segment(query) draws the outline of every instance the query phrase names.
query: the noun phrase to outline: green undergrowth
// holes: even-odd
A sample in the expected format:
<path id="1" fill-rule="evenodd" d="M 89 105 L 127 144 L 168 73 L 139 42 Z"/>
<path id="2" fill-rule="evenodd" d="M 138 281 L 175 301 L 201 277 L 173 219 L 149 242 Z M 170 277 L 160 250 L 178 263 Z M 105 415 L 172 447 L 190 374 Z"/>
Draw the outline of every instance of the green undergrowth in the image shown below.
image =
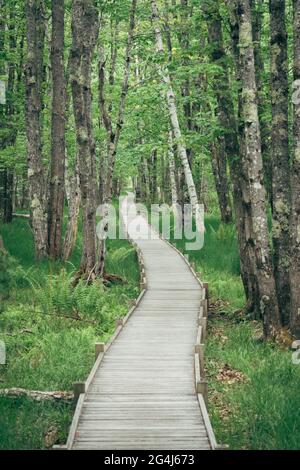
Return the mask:
<path id="1" fill-rule="evenodd" d="M 106 342 L 114 332 L 116 321 L 127 313 L 133 301 L 139 294 L 139 272 L 136 252 L 126 240 L 109 240 L 107 244 L 107 260 L 106 269 L 108 273 L 121 277 L 121 281 L 112 281 L 108 286 L 98 281 L 89 286 L 82 280 L 74 289 L 72 279 L 79 266 L 82 240 L 80 228 L 76 247 L 70 261 L 66 263 L 44 261 L 39 263 L 35 262 L 33 244 L 30 228 L 27 220 L 16 218 L 11 225 L 0 226 L 5 248 L 10 256 L 4 256 L 2 261 L 5 265 L 5 275 L 0 275 L 0 341 L 5 341 L 7 361 L 5 365 L 0 365 L 0 388 L 20 387 L 31 390 L 71 390 L 73 382 L 85 380 L 93 364 L 94 358 L 94 342 Z M 26 399 L 0 398 L 0 449 L 22 448 L 43 448 L 47 446 L 47 435 L 53 426 L 56 431 L 53 442 L 65 442 L 73 410 L 71 406 L 36 402 Z"/>

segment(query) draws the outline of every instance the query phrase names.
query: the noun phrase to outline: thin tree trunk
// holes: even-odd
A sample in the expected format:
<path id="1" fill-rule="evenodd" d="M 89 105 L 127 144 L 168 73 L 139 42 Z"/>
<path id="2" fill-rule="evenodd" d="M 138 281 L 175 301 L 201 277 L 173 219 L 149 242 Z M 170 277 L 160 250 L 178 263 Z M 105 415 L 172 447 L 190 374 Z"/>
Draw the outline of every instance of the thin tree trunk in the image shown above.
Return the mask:
<path id="1" fill-rule="evenodd" d="M 217 143 L 213 142 L 211 145 L 211 159 L 212 167 L 218 199 L 221 217 L 221 221 L 226 224 L 233 222 L 232 221 L 232 214 L 230 200 L 229 195 L 229 191 L 227 175 L 226 170 L 226 161 L 225 146 L 224 139 L 219 139 Z"/>
<path id="2" fill-rule="evenodd" d="M 175 100 L 175 96 L 167 66 L 160 66 L 160 72 L 167 89 L 167 102 L 169 111 L 169 115 L 175 139 L 176 139 L 178 151 L 184 171 L 186 183 L 187 184 L 190 202 L 193 212 L 195 218 L 196 226 L 198 232 L 203 232 L 204 230 L 203 222 L 199 208 L 198 198 L 191 170 L 189 163 L 185 144 L 184 144 L 178 117 L 177 109 Z M 164 49 L 161 30 L 159 25 L 160 21 L 157 6 L 155 0 L 151 0 L 152 16 L 156 40 L 156 49 L 158 54 L 163 55 L 164 53 Z"/>
<path id="3" fill-rule="evenodd" d="M 293 22 L 294 36 L 294 85 L 295 93 L 293 97 L 294 109 L 294 150 L 292 172 L 292 205 L 290 227 L 291 225 L 291 251 L 292 261 L 290 267 L 290 282 L 291 304 L 291 311 L 290 324 L 293 335 L 298 339 L 300 339 L 300 249 L 300 92 L 299 94 L 300 86 L 300 0 L 294 0 L 293 3 L 294 18 Z"/>
<path id="4" fill-rule="evenodd" d="M 79 179 L 78 162 L 76 165 L 75 174 L 68 178 L 69 182 L 70 194 L 68 209 L 68 222 L 65 235 L 62 253 L 63 253 L 63 258 L 65 261 L 70 258 L 76 243 L 78 227 L 78 221 L 80 209 L 80 203 L 81 199 L 80 194 L 80 183 Z"/>
<path id="5" fill-rule="evenodd" d="M 26 128 L 28 147 L 28 171 L 29 193 L 31 216 L 31 222 L 34 240 L 36 258 L 40 259 L 47 256 L 48 251 L 47 234 L 46 195 L 44 168 L 42 160 L 42 127 L 41 123 L 42 101 L 43 61 L 43 56 L 45 32 L 44 3 L 42 0 L 27 0 L 26 5 L 27 27 L 27 62 L 25 71 L 26 79 L 26 102 L 25 106 Z"/>
<path id="6" fill-rule="evenodd" d="M 123 126 L 123 122 L 127 95 L 129 86 L 129 81 L 132 58 L 132 50 L 134 35 L 137 0 L 132 0 L 129 23 L 129 27 L 125 55 L 125 63 L 123 79 L 121 87 L 121 92 L 117 114 L 116 124 L 114 129 L 111 116 L 111 109 L 107 107 L 104 90 L 105 78 L 105 62 L 103 57 L 100 57 L 98 71 L 99 83 L 98 81 L 99 101 L 99 106 L 103 121 L 107 134 L 107 140 L 108 154 L 106 168 L 106 179 L 104 182 L 104 196 L 103 200 L 106 205 L 106 209 L 104 209 L 103 218 L 107 217 L 107 206 L 111 201 L 113 193 L 113 176 L 118 145 Z M 99 270 L 101 276 L 104 276 L 106 252 L 106 236 L 107 226 L 105 226 L 103 232 L 103 237 L 98 247 L 99 259 L 100 259 Z"/>
<path id="7" fill-rule="evenodd" d="M 79 163 L 79 169 L 82 209 L 83 215 L 83 247 L 81 263 L 81 271 L 83 275 L 88 276 L 90 280 L 97 274 L 96 239 L 96 212 L 95 189 L 95 146 L 93 136 L 91 100 L 92 99 L 91 90 L 91 66 L 93 54 L 98 35 L 99 27 L 96 5 L 93 0 L 74 0 L 72 8 L 72 45 L 70 61 L 70 65 L 73 105 L 76 128 L 76 135 Z"/>
<path id="8" fill-rule="evenodd" d="M 256 275 L 257 279 L 260 311 L 262 316 L 265 336 L 275 336 L 277 330 L 280 326 L 280 317 L 277 299 L 275 280 L 273 274 L 273 268 L 271 251 L 269 243 L 269 236 L 266 207 L 266 192 L 264 187 L 259 120 L 257 106 L 257 96 L 253 45 L 252 40 L 252 27 L 249 0 L 238 0 L 239 26 L 240 31 L 239 38 L 241 65 L 243 108 L 243 115 L 245 142 L 244 167 L 247 172 L 248 193 L 251 216 L 251 226 L 252 238 L 255 248 Z"/>
<path id="9" fill-rule="evenodd" d="M 168 153 L 169 169 L 171 188 L 172 207 L 175 218 L 176 217 L 178 216 L 178 195 L 176 179 L 176 168 L 174 155 L 173 134 L 171 130 L 169 131 L 168 144 Z"/>
<path id="10" fill-rule="evenodd" d="M 289 227 L 291 204 L 290 179 L 289 144 L 288 127 L 288 69 L 287 46 L 287 35 L 285 23 L 285 0 L 269 0 L 271 31 L 270 51 L 271 55 L 271 91 L 272 113 L 272 178 L 273 236 L 274 263 L 275 275 L 279 306 L 283 325 L 288 325 L 290 316 L 289 261 L 290 238 Z"/>
<path id="11" fill-rule="evenodd" d="M 261 143 L 264 171 L 264 178 L 265 184 L 268 194 L 269 200 L 272 201 L 272 174 L 270 149 L 271 141 L 271 128 L 270 123 L 267 117 L 268 115 L 267 103 L 270 98 L 265 96 L 264 80 L 263 79 L 265 71 L 265 67 L 262 47 L 264 39 L 263 32 L 263 12 L 264 0 L 250 0 L 250 4 L 252 15 L 254 53 L 256 77 L 258 104 L 258 110 L 261 133 Z"/>
<path id="12" fill-rule="evenodd" d="M 64 0 L 52 0 L 52 27 L 51 50 L 52 82 L 52 98 L 51 153 L 50 199 L 49 204 L 48 232 L 49 246 L 49 255 L 53 258 L 57 258 L 61 256 L 62 240 L 62 232 L 64 205 L 64 184 L 65 162 L 65 119 L 66 97 L 64 67 Z"/>

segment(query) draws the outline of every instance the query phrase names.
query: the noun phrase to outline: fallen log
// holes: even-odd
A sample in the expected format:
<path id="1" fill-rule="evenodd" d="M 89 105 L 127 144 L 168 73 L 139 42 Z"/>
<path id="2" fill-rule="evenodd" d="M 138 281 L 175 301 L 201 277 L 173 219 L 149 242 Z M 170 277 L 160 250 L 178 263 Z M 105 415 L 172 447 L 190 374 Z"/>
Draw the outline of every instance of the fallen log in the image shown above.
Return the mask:
<path id="1" fill-rule="evenodd" d="M 29 214 L 13 213 L 13 217 L 18 218 L 23 218 L 30 219 L 30 214 Z"/>
<path id="2" fill-rule="evenodd" d="M 0 397 L 15 398 L 25 397 L 33 400 L 40 401 L 56 401 L 68 403 L 72 403 L 75 395 L 71 392 L 61 391 L 40 391 L 28 390 L 20 388 L 10 388 L 8 389 L 0 389 Z"/>

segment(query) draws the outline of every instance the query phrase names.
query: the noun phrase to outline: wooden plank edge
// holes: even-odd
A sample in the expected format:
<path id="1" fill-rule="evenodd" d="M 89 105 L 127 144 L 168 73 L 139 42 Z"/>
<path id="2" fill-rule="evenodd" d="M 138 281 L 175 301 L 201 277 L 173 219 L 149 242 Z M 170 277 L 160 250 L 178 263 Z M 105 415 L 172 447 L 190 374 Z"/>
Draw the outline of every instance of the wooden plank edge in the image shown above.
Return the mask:
<path id="1" fill-rule="evenodd" d="M 80 394 L 79 399 L 78 399 L 75 411 L 72 421 L 68 437 L 66 446 L 67 450 L 71 450 L 73 445 L 80 417 L 85 397 L 85 394 Z"/>
<path id="2" fill-rule="evenodd" d="M 218 450 L 218 448 L 220 448 L 217 443 L 216 439 L 211 423 L 207 410 L 207 408 L 203 397 L 201 394 L 197 394 L 198 401 L 200 409 L 203 419 L 207 433 L 210 444 L 212 450 Z"/>

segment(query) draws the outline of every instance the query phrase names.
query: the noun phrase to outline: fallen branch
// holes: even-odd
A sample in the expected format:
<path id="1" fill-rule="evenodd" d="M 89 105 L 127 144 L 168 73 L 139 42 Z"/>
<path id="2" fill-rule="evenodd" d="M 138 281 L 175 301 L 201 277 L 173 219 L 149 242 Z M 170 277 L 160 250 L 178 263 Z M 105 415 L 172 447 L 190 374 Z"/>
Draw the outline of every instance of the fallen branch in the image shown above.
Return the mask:
<path id="1" fill-rule="evenodd" d="M 16 398 L 25 397 L 33 400 L 40 401 L 60 401 L 64 402 L 69 403 L 73 401 L 74 396 L 72 392 L 58 391 L 36 391 L 28 390 L 20 388 L 11 388 L 9 389 L 0 389 L 0 397 Z"/>
<path id="2" fill-rule="evenodd" d="M 27 330 L 26 328 L 21 330 L 16 333 L 4 333 L 4 335 L 12 337 L 19 336 L 21 334 L 27 333 L 28 334 L 34 334 L 32 330 L 28 329 Z"/>
<path id="3" fill-rule="evenodd" d="M 23 218 L 30 219 L 30 215 L 29 214 L 13 213 L 13 217 L 19 218 Z"/>

